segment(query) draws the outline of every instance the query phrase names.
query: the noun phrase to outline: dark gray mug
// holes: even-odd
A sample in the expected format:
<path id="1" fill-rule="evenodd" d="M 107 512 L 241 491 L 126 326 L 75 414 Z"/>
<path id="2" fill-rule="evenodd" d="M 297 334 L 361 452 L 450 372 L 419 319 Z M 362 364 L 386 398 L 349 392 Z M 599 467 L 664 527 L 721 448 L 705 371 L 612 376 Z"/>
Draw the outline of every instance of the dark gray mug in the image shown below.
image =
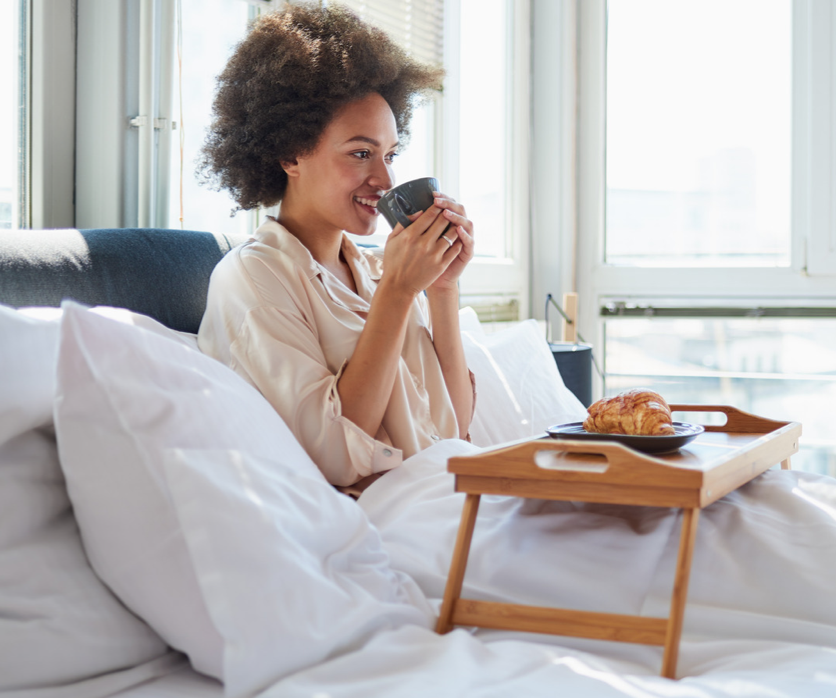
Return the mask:
<path id="1" fill-rule="evenodd" d="M 393 229 L 398 222 L 405 228 L 409 226 L 411 222 L 408 216 L 417 212 L 422 212 L 431 206 L 434 201 L 433 191 L 439 191 L 439 184 L 437 179 L 433 177 L 425 177 L 400 184 L 389 191 L 378 201 L 378 209 Z"/>

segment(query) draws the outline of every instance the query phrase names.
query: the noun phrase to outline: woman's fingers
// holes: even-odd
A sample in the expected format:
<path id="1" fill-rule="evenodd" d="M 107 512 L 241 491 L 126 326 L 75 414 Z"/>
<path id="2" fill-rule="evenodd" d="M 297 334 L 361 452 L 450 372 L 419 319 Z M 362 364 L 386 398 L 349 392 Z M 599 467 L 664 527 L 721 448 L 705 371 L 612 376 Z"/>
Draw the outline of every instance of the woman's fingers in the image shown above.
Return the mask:
<path id="1" fill-rule="evenodd" d="M 440 192 L 434 192 L 434 205 L 443 209 L 443 217 L 454 225 L 463 227 L 471 236 L 473 233 L 473 223 L 468 218 L 464 206 Z"/>
<path id="2" fill-rule="evenodd" d="M 441 218 L 442 209 L 431 205 L 426 211 L 416 213 L 409 216 L 412 222 L 407 229 L 414 235 L 418 236 L 422 235 L 429 230 L 435 221 Z"/>
<path id="3" fill-rule="evenodd" d="M 457 240 L 443 253 L 443 258 L 448 264 L 458 257 L 461 252 L 463 248 L 462 242 Z"/>
<path id="4" fill-rule="evenodd" d="M 468 231 L 464 226 L 458 226 L 456 229 L 457 235 L 467 248 L 473 245 L 474 238 L 472 230 Z"/>
<path id="5" fill-rule="evenodd" d="M 442 213 L 443 217 L 453 224 L 458 226 L 466 227 L 468 224 L 472 225 L 470 221 L 463 215 L 459 214 L 455 212 L 451 209 L 444 209 Z"/>
<path id="6" fill-rule="evenodd" d="M 436 240 L 440 243 L 447 245 L 447 249 L 443 249 L 446 253 L 450 247 L 451 249 L 458 240 L 458 236 L 457 232 L 453 229 L 448 229 Z"/>

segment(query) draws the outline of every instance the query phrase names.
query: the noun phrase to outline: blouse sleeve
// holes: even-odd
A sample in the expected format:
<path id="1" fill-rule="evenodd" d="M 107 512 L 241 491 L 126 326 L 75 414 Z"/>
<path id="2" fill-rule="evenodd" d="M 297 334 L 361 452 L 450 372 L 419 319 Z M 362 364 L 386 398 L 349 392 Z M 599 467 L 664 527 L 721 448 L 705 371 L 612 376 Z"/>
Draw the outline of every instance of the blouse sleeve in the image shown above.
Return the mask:
<path id="1" fill-rule="evenodd" d="M 269 307 L 257 307 L 249 310 L 231 347 L 234 368 L 257 387 L 283 419 L 330 483 L 340 486 L 350 485 L 364 477 L 400 466 L 403 452 L 390 445 L 373 438 L 342 415 L 341 403 L 337 383 L 347 362 L 335 373 L 329 370 L 315 333 L 303 317 L 292 310 Z"/>

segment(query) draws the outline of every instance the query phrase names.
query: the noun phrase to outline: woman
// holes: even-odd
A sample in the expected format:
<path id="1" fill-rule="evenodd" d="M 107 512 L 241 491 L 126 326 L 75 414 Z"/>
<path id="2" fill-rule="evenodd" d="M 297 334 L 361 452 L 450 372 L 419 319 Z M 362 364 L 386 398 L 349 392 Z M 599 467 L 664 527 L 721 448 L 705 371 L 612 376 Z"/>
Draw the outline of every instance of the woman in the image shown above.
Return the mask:
<path id="1" fill-rule="evenodd" d="M 473 410 L 474 393 L 459 333 L 457 280 L 474 254 L 473 227 L 461 205 L 442 194 L 405 229 L 396 225 L 381 255 L 357 248 L 344 234 L 370 235 L 378 224 L 377 202 L 395 183 L 391 164 L 407 136 L 413 98 L 440 86 L 441 72 L 413 62 L 381 32 L 367 26 L 346 9 L 296 6 L 258 19 L 219 77 L 214 120 L 205 148 L 202 166 L 211 181 L 231 192 L 241 209 L 281 204 L 278 219 L 268 219 L 251 241 L 229 253 L 213 273 L 199 339 L 201 349 L 232 367 L 265 395 L 333 485 L 362 487 L 441 438 L 466 438 Z"/>

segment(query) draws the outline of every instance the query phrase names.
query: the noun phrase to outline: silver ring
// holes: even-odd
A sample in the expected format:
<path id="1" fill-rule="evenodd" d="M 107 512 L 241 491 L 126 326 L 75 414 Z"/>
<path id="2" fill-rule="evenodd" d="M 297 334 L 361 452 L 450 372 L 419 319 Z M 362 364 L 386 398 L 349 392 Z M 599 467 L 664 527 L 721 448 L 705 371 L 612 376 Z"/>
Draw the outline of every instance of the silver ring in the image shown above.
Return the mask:
<path id="1" fill-rule="evenodd" d="M 439 236 L 446 241 L 450 247 L 452 247 L 454 243 L 453 240 L 452 240 L 445 235 Z"/>

